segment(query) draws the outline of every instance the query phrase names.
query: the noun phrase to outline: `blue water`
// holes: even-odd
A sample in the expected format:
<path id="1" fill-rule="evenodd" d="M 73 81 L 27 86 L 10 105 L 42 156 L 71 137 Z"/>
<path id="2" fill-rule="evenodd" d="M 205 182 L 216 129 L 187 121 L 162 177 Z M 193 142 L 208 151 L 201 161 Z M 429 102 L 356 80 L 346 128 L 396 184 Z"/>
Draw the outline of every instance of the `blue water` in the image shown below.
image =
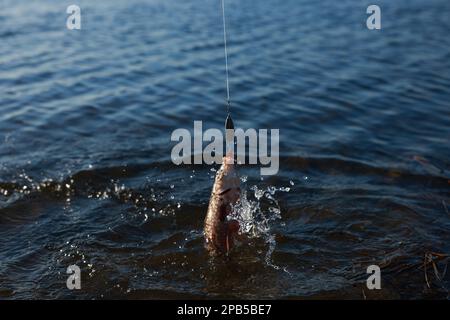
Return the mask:
<path id="1" fill-rule="evenodd" d="M 449 275 L 439 281 L 429 265 L 427 282 L 423 265 L 425 253 L 450 254 L 450 36 L 450 2 L 444 0 L 344 1 L 265 0 L 257 1 L 226 0 L 232 113 L 237 128 L 280 128 L 280 172 L 275 176 L 260 180 L 259 167 L 240 167 L 249 187 L 291 187 L 289 192 L 277 193 L 281 218 L 270 225 L 276 245 L 268 264 L 265 258 L 268 244 L 261 238 L 236 250 L 228 261 L 211 261 L 203 246 L 202 228 L 213 180 L 210 166 L 175 166 L 170 159 L 172 131 L 177 128 L 193 129 L 193 120 L 202 120 L 205 126 L 222 128 L 225 116 L 225 75 L 220 1 L 205 0 L 185 1 L 168 0 L 96 1 L 81 0 L 82 30 L 66 30 L 66 3 L 48 0 L 40 2 L 1 0 L 0 10 L 0 299 L 72 298 L 323 298 L 448 299 Z M 369 264 L 378 264 L 382 271 L 382 291 L 370 291 L 365 287 L 366 269 Z M 82 291 L 71 291 L 66 288 L 66 267 L 75 263 L 82 268 Z M 382 30 L 366 29 L 367 5 L 378 4 L 382 11 Z M 436 257 L 437 266 L 441 272 L 447 261 Z"/>

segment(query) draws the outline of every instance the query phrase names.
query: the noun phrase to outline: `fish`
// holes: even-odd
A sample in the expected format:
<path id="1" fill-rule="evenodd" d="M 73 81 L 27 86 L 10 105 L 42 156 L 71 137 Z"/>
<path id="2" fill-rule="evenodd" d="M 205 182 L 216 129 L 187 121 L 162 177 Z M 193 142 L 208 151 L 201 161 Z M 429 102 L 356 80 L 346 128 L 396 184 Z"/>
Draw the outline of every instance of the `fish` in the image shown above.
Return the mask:
<path id="1" fill-rule="evenodd" d="M 206 246 L 209 252 L 216 255 L 227 254 L 233 248 L 235 239 L 238 234 L 240 228 L 239 221 L 232 219 L 227 219 L 228 215 L 232 212 L 232 206 L 239 202 L 241 192 L 240 185 L 240 179 L 234 161 L 234 156 L 233 152 L 227 152 L 222 160 L 222 164 L 216 175 L 211 194 L 207 212 L 204 223 L 204 231 Z M 229 115 L 226 121 L 226 129 L 235 129 L 230 116 Z"/>

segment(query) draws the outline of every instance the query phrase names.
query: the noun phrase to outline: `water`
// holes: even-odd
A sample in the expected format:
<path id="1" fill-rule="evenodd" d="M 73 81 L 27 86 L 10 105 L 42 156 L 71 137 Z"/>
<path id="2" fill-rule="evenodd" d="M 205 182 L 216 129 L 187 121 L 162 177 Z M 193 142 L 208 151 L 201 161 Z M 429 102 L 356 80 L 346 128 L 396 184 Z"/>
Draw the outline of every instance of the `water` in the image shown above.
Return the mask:
<path id="1" fill-rule="evenodd" d="M 422 267 L 426 252 L 450 253 L 449 141 L 450 135 L 450 42 L 449 1 L 376 1 L 382 8 L 382 31 L 368 31 L 365 26 L 367 1 L 248 1 L 226 0 L 232 113 L 237 128 L 280 128 L 280 174 L 261 180 L 257 166 L 241 167 L 240 174 L 247 177 L 244 213 L 254 212 L 249 231 L 262 227 L 226 259 L 210 259 L 203 246 L 202 227 L 214 176 L 210 166 L 174 166 L 170 160 L 170 133 L 177 128 L 193 128 L 193 120 L 203 120 L 205 127 L 222 127 L 225 116 L 225 81 L 220 1 L 78 1 L 82 11 L 82 31 L 70 31 L 65 28 L 65 5 L 57 1 L 1 1 L 0 10 L 0 299 L 32 298 L 276 298 L 448 298 L 449 275 L 439 281 L 428 267 L 429 288 Z M 382 269 L 382 290 L 374 292 L 365 288 L 366 267 L 377 263 Z M 75 263 L 82 269 L 82 291 L 71 291 L 66 288 L 66 267 Z M 276 190 L 290 188 L 273 194 L 273 199 L 255 197 L 256 190 Z M 441 258 L 436 264 L 441 272 L 447 263 Z"/>

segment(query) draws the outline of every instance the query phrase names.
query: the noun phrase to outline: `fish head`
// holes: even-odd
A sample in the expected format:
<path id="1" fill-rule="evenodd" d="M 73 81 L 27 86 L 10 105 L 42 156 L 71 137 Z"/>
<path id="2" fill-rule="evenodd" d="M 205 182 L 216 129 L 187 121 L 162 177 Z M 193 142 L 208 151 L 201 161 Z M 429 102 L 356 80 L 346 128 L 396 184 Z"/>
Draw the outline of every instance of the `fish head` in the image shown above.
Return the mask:
<path id="1" fill-rule="evenodd" d="M 216 181 L 214 185 L 214 193 L 218 195 L 223 199 L 223 203 L 228 204 L 234 204 L 239 200 L 240 196 L 240 179 L 232 159 L 230 159 L 230 155 L 226 155 L 223 159 L 222 165 L 216 177 Z"/>

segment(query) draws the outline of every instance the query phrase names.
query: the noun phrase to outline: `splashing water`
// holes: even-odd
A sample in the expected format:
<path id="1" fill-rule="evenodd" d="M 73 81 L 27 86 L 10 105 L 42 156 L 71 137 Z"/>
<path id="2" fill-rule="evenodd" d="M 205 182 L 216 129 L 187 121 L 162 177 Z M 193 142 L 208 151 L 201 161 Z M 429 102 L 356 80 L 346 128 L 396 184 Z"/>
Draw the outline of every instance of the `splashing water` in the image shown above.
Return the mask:
<path id="1" fill-rule="evenodd" d="M 272 263 L 272 255 L 276 246 L 276 240 L 271 228 L 276 221 L 281 220 L 281 210 L 278 201 L 275 197 L 277 192 L 289 192 L 291 187 L 282 187 L 278 188 L 274 186 L 270 186 L 260 189 L 257 185 L 253 185 L 247 190 L 243 187 L 240 200 L 233 208 L 232 212 L 227 219 L 233 219 L 238 221 L 241 227 L 239 232 L 250 238 L 256 238 L 263 239 L 268 246 L 265 256 L 265 263 L 270 266 L 278 270 L 280 267 Z M 241 181 L 246 182 L 246 176 Z M 288 271 L 283 268 L 284 271 Z"/>

